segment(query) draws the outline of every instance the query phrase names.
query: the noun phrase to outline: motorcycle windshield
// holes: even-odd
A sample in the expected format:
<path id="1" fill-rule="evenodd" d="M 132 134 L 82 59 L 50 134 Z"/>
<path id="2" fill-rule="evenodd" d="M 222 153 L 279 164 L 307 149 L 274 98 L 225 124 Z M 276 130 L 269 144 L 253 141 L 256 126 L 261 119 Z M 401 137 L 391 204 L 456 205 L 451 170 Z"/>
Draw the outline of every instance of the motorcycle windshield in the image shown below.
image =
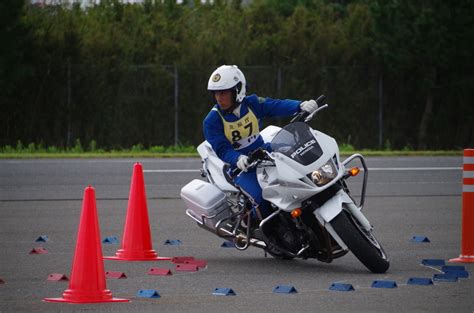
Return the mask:
<path id="1" fill-rule="evenodd" d="M 278 132 L 271 142 L 272 151 L 279 152 L 301 164 L 306 166 L 314 162 L 322 156 L 322 150 L 316 139 L 313 135 L 310 128 L 306 123 L 300 122 L 292 123 L 286 126 Z"/>

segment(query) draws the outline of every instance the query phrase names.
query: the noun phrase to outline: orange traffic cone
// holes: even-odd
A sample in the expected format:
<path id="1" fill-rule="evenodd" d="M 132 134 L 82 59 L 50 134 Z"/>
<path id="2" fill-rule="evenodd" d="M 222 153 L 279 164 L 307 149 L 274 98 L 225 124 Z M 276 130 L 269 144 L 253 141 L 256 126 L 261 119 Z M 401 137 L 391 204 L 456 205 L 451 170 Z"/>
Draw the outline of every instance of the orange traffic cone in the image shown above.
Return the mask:
<path id="1" fill-rule="evenodd" d="M 449 262 L 474 263 L 474 149 L 464 149 L 463 168 L 463 182 L 462 205 L 462 247 L 460 256 L 458 258 L 450 259 Z"/>
<path id="2" fill-rule="evenodd" d="M 113 302 L 128 302 L 128 299 L 123 299 L 113 298 L 109 289 L 107 291 L 104 267 L 97 212 L 96 205 L 94 188 L 90 186 L 85 189 L 82 211 L 78 231 L 76 247 L 68 289 L 64 291 L 62 298 L 45 298 L 44 301 L 53 302 L 86 303 Z"/>
<path id="3" fill-rule="evenodd" d="M 151 235 L 149 221 L 142 165 L 139 163 L 135 163 L 132 178 L 127 213 L 121 247 L 116 253 L 116 256 L 110 256 L 104 257 L 104 259 L 111 260 L 137 261 L 170 260 L 170 257 L 159 257 L 156 251 L 152 249 Z"/>

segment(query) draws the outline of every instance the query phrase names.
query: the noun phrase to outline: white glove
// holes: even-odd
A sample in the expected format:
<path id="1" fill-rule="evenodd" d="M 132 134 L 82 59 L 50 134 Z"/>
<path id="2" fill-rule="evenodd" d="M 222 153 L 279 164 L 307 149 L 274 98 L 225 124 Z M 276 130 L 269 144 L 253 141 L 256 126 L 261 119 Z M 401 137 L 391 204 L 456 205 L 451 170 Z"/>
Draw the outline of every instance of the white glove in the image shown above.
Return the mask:
<path id="1" fill-rule="evenodd" d="M 239 169 L 245 172 L 247 172 L 247 170 L 249 166 L 250 165 L 248 156 L 244 155 L 240 155 L 238 159 L 237 164 L 236 164 Z"/>
<path id="2" fill-rule="evenodd" d="M 314 112 L 318 107 L 318 105 L 315 100 L 309 100 L 307 101 L 303 101 L 300 105 L 301 110 L 308 112 L 310 114 Z"/>

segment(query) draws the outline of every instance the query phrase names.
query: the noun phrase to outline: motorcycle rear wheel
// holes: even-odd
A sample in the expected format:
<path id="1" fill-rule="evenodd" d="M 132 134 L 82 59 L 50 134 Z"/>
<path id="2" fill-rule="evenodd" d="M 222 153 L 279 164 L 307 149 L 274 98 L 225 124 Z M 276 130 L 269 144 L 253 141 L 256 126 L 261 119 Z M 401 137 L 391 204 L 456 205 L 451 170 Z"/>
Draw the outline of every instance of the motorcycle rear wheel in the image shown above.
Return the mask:
<path id="1" fill-rule="evenodd" d="M 390 265 L 388 258 L 384 250 L 371 231 L 369 232 L 362 228 L 357 222 L 349 213 L 343 211 L 330 222 L 336 232 L 356 257 L 362 263 L 373 273 L 385 273 L 388 269 Z"/>

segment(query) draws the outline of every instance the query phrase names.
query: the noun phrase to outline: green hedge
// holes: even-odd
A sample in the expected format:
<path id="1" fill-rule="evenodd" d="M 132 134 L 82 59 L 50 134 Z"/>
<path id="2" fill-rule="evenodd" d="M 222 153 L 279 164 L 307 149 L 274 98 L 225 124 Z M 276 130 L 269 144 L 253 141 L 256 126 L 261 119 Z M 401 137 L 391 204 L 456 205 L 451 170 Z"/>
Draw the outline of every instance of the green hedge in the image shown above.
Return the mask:
<path id="1" fill-rule="evenodd" d="M 18 140 L 77 150 L 112 149 L 162 149 L 153 147 L 174 145 L 175 86 L 178 90 L 179 144 L 197 146 L 202 140 L 201 122 L 213 104 L 206 90 L 207 79 L 214 68 L 221 64 L 238 64 L 246 74 L 250 91 L 263 96 L 299 99 L 315 98 L 322 93 L 327 95 L 330 108 L 314 121 L 314 126 L 355 148 L 426 149 L 460 149 L 474 144 L 474 65 L 472 61 L 474 30 L 474 2 L 469 0 L 452 1 L 370 0 L 345 1 L 311 0 L 256 0 L 245 6 L 239 1 L 215 1 L 213 5 L 188 0 L 181 6 L 172 1 L 147 1 L 142 5 L 123 4 L 118 1 L 102 0 L 99 5 L 83 8 L 78 5 L 37 7 L 17 0 L 5 0 L 0 3 L 0 16 L 4 27 L 0 27 L 0 108 L 0 146 L 15 146 Z M 74 138 L 87 143 L 94 141 L 94 146 L 78 146 Z M 286 120 L 275 120 L 280 126 Z"/>

